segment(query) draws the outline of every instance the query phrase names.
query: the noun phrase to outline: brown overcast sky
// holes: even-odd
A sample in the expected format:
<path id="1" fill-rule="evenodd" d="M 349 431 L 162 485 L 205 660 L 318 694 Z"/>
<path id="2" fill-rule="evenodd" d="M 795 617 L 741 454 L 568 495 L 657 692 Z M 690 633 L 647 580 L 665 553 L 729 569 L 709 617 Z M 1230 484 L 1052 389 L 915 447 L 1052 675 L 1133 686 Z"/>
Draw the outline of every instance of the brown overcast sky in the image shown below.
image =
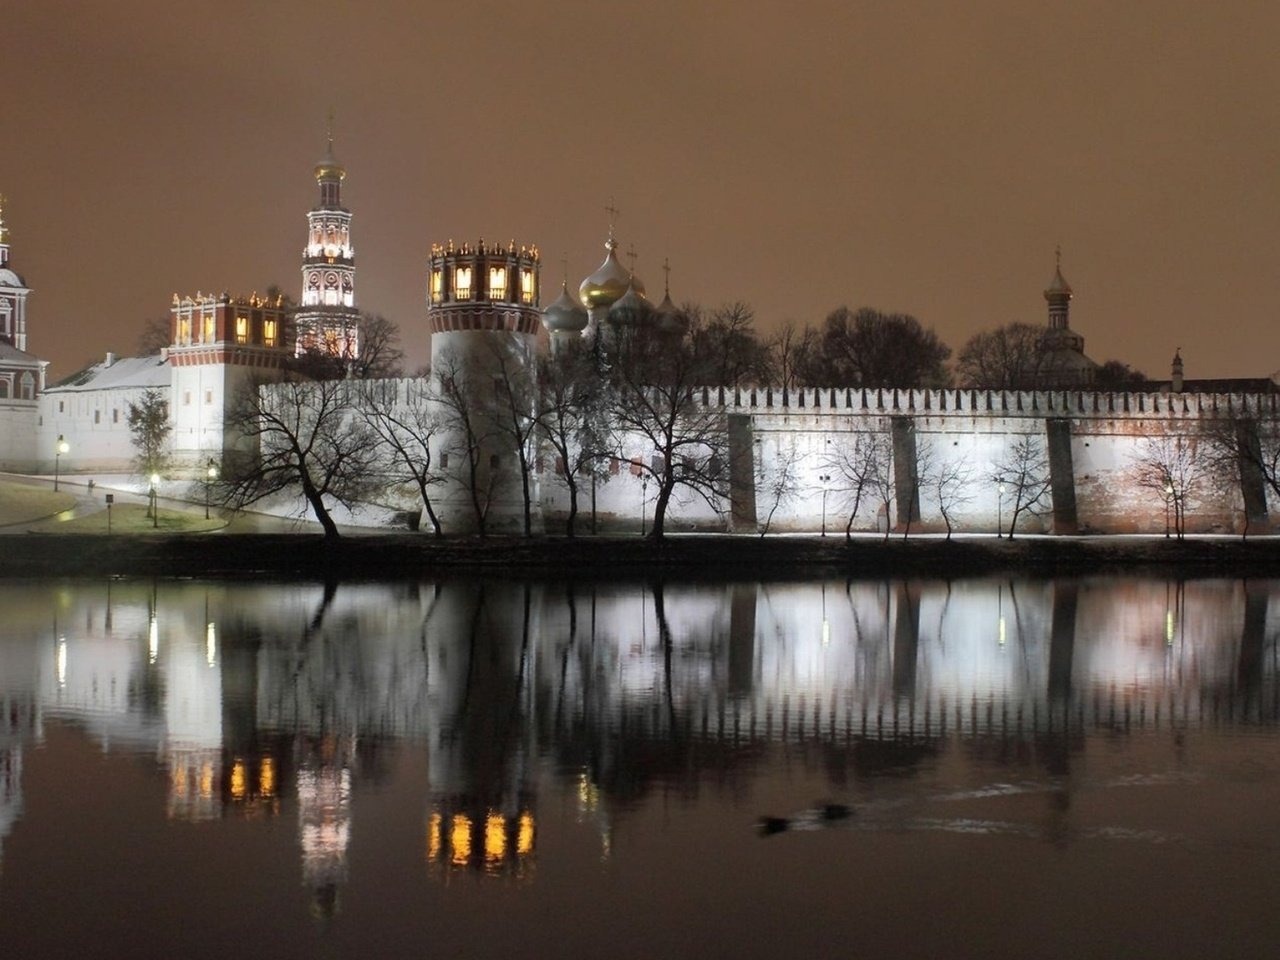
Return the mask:
<path id="1" fill-rule="evenodd" d="M 428 0 L 220 0 L 44 0 L 4 5 L 0 62 L 4 138 L 0 169 L 14 265 L 32 287 L 29 345 L 60 377 L 109 350 L 132 353 L 143 321 L 166 312 L 172 292 L 253 292 L 276 282 L 297 295 L 305 223 L 330 105 L 336 113 L 336 153 L 349 170 L 343 198 L 354 214 L 358 304 L 398 321 L 413 363 L 425 362 L 424 259 L 432 241 L 485 238 L 538 243 L 544 254 L 544 303 L 555 297 L 565 256 L 572 286 L 600 263 L 609 197 L 622 211 L 617 234 L 638 250 L 637 272 L 660 297 L 662 257 L 670 256 L 673 297 L 708 304 L 748 300 L 766 333 L 784 319 L 817 323 L 838 304 L 911 312 L 956 349 L 977 330 L 1015 320 L 1041 321 L 1057 243 L 1076 295 L 1071 319 L 1094 359 L 1119 358 L 1160 377 L 1181 345 L 1189 377 L 1266 375 L 1280 367 L 1274 303 L 1280 215 L 1280 3 L 1231 0 L 922 3 L 690 0 L 441 3 Z"/>

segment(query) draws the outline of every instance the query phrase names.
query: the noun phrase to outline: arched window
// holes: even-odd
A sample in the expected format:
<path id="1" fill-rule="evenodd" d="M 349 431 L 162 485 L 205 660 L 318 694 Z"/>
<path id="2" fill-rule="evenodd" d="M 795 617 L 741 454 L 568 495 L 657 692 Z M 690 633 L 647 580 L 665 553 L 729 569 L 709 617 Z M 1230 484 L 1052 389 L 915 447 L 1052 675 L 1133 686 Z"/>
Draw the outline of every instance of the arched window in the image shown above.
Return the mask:
<path id="1" fill-rule="evenodd" d="M 0 376 L 0 399 L 9 399 L 11 395 L 11 379 L 10 375 Z"/>
<path id="2" fill-rule="evenodd" d="M 21 398 L 27 400 L 34 400 L 34 375 L 29 371 L 24 373 L 21 379 Z"/>

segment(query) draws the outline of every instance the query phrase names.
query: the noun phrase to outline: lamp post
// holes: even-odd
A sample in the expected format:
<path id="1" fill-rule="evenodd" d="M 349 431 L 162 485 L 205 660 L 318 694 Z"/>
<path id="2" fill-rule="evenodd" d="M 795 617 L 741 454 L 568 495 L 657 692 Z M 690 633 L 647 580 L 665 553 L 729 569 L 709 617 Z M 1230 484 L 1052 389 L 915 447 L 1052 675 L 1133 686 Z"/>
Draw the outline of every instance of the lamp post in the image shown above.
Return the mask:
<path id="1" fill-rule="evenodd" d="M 826 511 L 827 495 L 828 491 L 827 486 L 831 479 L 831 475 L 826 474 L 818 476 L 822 486 L 822 503 L 821 536 L 826 537 Z"/>
<path id="2" fill-rule="evenodd" d="M 997 538 L 1003 537 L 1002 526 L 1002 504 L 1005 487 L 1003 482 L 999 482 L 997 487 L 998 499 L 997 530 Z"/>
<path id="3" fill-rule="evenodd" d="M 216 464 L 212 458 L 208 462 L 206 476 L 205 519 L 210 519 L 210 490 L 212 483 L 216 481 L 218 476 L 218 469 Z"/>
<path id="4" fill-rule="evenodd" d="M 153 521 L 153 528 L 158 528 L 157 486 L 160 481 L 160 477 L 158 473 L 152 473 L 149 479 L 150 481 L 149 494 L 151 514 Z"/>
<path id="5" fill-rule="evenodd" d="M 1169 511 L 1170 503 L 1173 493 L 1173 488 L 1171 483 L 1166 482 L 1164 489 L 1165 511 L 1165 528 L 1164 535 L 1167 540 L 1170 536 L 1170 518 Z"/>
<path id="6" fill-rule="evenodd" d="M 55 476 L 53 489 L 56 493 L 59 489 L 60 456 L 69 452 L 69 445 L 65 440 L 64 435 L 58 435 L 57 442 L 55 448 Z"/>
<path id="7" fill-rule="evenodd" d="M 644 537 L 646 532 L 647 496 L 648 475 L 647 474 L 642 477 L 642 500 L 641 504 L 642 510 L 641 536 Z"/>

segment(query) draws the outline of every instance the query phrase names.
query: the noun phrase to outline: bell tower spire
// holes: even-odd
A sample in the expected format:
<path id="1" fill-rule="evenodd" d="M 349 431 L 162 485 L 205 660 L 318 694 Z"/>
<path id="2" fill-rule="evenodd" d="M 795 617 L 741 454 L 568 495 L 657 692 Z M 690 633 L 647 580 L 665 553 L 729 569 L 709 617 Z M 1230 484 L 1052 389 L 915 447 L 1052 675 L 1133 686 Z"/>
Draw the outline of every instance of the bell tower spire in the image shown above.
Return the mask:
<path id="1" fill-rule="evenodd" d="M 358 356 L 357 319 L 354 288 L 355 268 L 354 253 L 350 237 L 351 213 L 341 204 L 341 186 L 347 172 L 334 155 L 332 110 L 328 121 L 326 150 L 313 172 L 319 189 L 318 203 L 308 214 L 308 241 L 304 251 L 302 267 L 303 287 L 296 316 L 297 352 L 319 351 L 342 360 L 352 360 Z"/>

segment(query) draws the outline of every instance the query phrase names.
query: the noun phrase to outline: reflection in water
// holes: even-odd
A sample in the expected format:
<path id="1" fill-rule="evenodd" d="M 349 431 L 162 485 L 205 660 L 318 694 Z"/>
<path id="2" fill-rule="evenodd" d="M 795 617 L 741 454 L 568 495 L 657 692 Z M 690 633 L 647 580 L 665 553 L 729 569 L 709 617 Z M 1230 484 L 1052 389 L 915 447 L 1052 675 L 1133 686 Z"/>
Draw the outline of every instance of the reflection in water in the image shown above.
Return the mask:
<path id="1" fill-rule="evenodd" d="M 294 817 L 301 879 L 319 916 L 333 916 L 350 877 L 359 793 L 385 782 L 396 750 L 424 750 L 428 784 L 420 821 L 424 869 L 443 880 L 465 874 L 527 882 L 539 851 L 538 791 L 551 778 L 570 795 L 600 857 L 615 855 L 615 832 L 655 787 L 692 797 L 705 782 L 736 791 L 781 748 L 817 759 L 833 793 L 936 766 L 949 757 L 1016 768 L 1024 779 L 885 804 L 868 796 L 848 822 L 801 811 L 778 821 L 799 828 L 1006 833 L 1063 843 L 1093 837 L 1161 841 L 1175 834 L 1073 824 L 1073 803 L 1095 785 L 1071 775 L 1092 736 L 1167 729 L 1179 734 L 1206 725 L 1277 726 L 1276 590 L 1274 581 L 985 580 L 704 585 L 511 585 L 477 581 L 351 585 L 144 583 L 0 585 L 0 849 L 23 815 L 23 756 L 51 721 L 77 724 L 105 750 L 155 756 L 166 779 L 167 812 L 176 821 Z M 1038 792 L 1053 799 L 1044 823 L 932 815 L 938 803 Z"/>

